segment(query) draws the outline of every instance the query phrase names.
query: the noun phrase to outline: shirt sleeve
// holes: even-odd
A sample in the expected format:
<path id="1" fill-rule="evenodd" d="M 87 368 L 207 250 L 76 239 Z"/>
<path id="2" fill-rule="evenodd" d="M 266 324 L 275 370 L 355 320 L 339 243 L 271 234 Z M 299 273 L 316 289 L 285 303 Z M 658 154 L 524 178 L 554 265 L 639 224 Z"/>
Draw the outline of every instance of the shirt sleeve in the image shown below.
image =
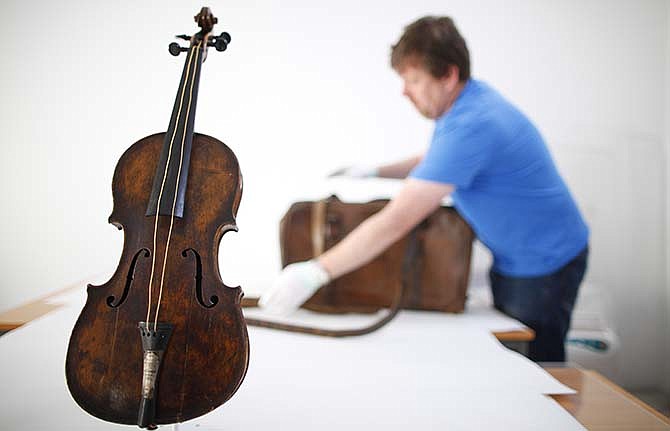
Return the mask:
<path id="1" fill-rule="evenodd" d="M 492 141 L 485 125 L 444 124 L 435 128 L 429 148 L 421 162 L 408 175 L 413 178 L 443 183 L 452 184 L 458 188 L 469 188 L 476 176 L 485 166 L 490 156 Z"/>

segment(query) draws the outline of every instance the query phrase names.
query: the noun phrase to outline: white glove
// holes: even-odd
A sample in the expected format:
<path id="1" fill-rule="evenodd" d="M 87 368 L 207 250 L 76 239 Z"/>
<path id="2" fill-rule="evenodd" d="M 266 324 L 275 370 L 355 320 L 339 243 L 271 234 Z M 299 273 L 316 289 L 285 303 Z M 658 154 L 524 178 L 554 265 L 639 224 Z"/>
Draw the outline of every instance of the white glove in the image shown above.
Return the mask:
<path id="1" fill-rule="evenodd" d="M 322 286 L 328 283 L 330 279 L 329 275 L 317 261 L 311 259 L 310 261 L 300 262 L 288 265 L 275 280 L 270 289 L 259 298 L 258 305 L 267 311 L 273 314 L 286 315 L 294 311 L 308 299 Z"/>
<path id="2" fill-rule="evenodd" d="M 329 175 L 329 177 L 340 176 L 345 176 L 353 178 L 361 178 L 374 177 L 378 175 L 378 169 L 372 166 L 356 165 L 351 166 L 339 169 Z"/>

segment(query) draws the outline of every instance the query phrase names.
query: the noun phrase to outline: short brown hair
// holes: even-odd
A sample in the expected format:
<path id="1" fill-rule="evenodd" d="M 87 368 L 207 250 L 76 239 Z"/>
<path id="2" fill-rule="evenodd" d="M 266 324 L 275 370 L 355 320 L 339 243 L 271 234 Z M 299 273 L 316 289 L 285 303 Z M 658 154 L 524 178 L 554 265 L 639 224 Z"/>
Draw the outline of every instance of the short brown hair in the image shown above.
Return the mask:
<path id="1" fill-rule="evenodd" d="M 403 34 L 397 43 L 391 47 L 391 65 L 396 71 L 400 71 L 411 62 L 417 62 L 436 78 L 444 77 L 448 72 L 448 65 L 456 65 L 459 70 L 459 81 L 467 81 L 470 77 L 470 67 L 469 52 L 465 41 L 456 28 L 452 19 L 448 17 L 442 17 L 426 16 L 408 25 L 405 29 Z"/>

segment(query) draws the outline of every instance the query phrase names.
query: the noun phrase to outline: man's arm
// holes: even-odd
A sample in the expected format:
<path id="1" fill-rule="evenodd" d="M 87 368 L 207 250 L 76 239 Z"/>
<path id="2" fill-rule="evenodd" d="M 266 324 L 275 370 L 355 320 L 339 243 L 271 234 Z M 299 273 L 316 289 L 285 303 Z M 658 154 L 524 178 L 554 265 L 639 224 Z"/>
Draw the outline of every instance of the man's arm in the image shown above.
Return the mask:
<path id="1" fill-rule="evenodd" d="M 423 158 L 423 154 L 419 154 L 410 158 L 394 163 L 387 165 L 381 166 L 377 168 L 377 176 L 384 178 L 393 178 L 402 179 L 406 178 L 409 173 Z"/>
<path id="2" fill-rule="evenodd" d="M 355 178 L 360 178 L 375 177 L 388 178 L 405 179 L 409 173 L 423 158 L 423 153 L 410 158 L 390 164 L 377 167 L 370 165 L 354 165 L 342 168 L 339 169 L 329 175 L 329 177 L 338 176 L 343 176 Z"/>
<path id="3" fill-rule="evenodd" d="M 406 234 L 439 207 L 443 198 L 454 190 L 453 185 L 408 178 L 400 191 L 382 210 L 367 219 L 340 242 L 317 259 L 318 263 L 324 268 L 332 279 L 354 270 L 373 259 Z"/>

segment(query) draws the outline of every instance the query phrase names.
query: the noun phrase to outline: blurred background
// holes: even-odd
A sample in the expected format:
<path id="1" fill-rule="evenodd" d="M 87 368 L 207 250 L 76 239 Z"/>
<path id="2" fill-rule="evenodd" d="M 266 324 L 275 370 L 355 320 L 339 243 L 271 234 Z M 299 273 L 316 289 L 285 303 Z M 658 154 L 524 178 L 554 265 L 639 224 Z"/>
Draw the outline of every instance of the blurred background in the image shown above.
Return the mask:
<path id="1" fill-rule="evenodd" d="M 616 336 L 617 353 L 600 363 L 606 375 L 629 390 L 670 394 L 670 202 L 667 183 L 670 176 L 670 3 L 662 0 L 625 1 L 567 0 L 365 2 L 355 1 L 231 1 L 207 3 L 219 20 L 214 32 L 228 31 L 233 39 L 225 54 L 211 50 L 202 72 L 195 130 L 225 141 L 238 156 L 244 177 L 244 192 L 238 216 L 239 232 L 224 236 L 220 257 L 223 280 L 253 293 L 264 289 L 261 280 L 270 280 L 279 271 L 278 221 L 292 200 L 321 191 L 326 173 L 346 164 L 382 164 L 425 150 L 433 127 L 402 96 L 401 81 L 389 67 L 389 51 L 405 25 L 426 14 L 452 16 L 470 47 L 473 75 L 490 83 L 528 114 L 542 132 L 592 231 L 590 265 L 580 297 L 581 317 L 597 315 Z M 204 3 L 192 1 L 61 2 L 4 0 L 0 5 L 0 35 L 4 54 L 0 71 L 0 128 L 4 134 L 0 170 L 2 201 L 0 232 L 0 312 L 63 287 L 85 282 L 96 274 L 112 274 L 119 259 L 124 235 L 106 221 L 112 210 L 111 180 L 118 157 L 134 142 L 147 135 L 166 130 L 184 60 L 170 56 L 166 48 L 176 34 L 197 32 L 193 17 Z M 479 247 L 473 271 L 483 275 L 489 256 Z"/>

